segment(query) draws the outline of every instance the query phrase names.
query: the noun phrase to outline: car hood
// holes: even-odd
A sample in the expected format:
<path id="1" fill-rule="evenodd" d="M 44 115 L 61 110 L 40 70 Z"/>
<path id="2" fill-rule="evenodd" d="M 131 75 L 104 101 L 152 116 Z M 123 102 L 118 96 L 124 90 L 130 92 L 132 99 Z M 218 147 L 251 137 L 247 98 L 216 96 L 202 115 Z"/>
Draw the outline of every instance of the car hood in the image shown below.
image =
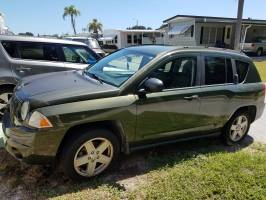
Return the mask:
<path id="1" fill-rule="evenodd" d="M 17 86 L 16 91 L 16 95 L 24 101 L 28 100 L 34 108 L 65 103 L 68 103 L 76 101 L 88 100 L 89 99 L 104 98 L 112 96 L 117 96 L 119 92 L 119 88 L 103 83 L 82 74 L 82 71 L 66 71 L 64 72 L 59 72 L 43 74 L 29 77 L 23 79 L 21 83 Z"/>

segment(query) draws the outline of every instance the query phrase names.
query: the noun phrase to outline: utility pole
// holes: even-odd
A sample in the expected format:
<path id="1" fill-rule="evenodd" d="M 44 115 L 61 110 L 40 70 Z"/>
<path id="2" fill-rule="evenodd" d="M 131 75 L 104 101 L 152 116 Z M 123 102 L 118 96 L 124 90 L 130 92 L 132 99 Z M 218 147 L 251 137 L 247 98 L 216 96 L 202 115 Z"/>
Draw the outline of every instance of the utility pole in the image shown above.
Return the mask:
<path id="1" fill-rule="evenodd" d="M 244 0 L 239 0 L 238 5 L 237 21 L 235 33 L 235 37 L 234 48 L 236 50 L 240 50 L 240 44 L 241 34 L 242 20 L 243 12 L 244 4 Z"/>

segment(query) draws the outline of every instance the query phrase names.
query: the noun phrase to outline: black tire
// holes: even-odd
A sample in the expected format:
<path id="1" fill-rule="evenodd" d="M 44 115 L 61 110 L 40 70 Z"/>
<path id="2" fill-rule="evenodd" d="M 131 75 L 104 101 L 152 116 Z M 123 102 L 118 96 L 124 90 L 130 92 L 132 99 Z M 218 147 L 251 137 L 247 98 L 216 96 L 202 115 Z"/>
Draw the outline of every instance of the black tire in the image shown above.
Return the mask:
<path id="1" fill-rule="evenodd" d="M 228 122 L 225 126 L 223 130 L 222 137 L 223 140 L 226 145 L 232 146 L 238 144 L 247 136 L 250 126 L 251 122 L 251 118 L 249 113 L 246 111 L 240 111 L 236 113 L 235 113 Z M 240 136 L 239 137 L 237 140 L 233 140 L 232 137 L 232 129 L 231 131 L 232 126 L 240 116 L 245 116 L 247 120 L 247 126 L 245 130 L 246 131 L 243 131 L 244 134 Z"/>
<path id="2" fill-rule="evenodd" d="M 14 87 L 10 86 L 6 86 L 8 87 L 4 87 L 0 88 L 0 96 L 6 93 L 10 93 L 11 95 L 9 96 L 9 100 L 10 99 L 13 93 Z M 3 114 L 6 108 L 7 107 L 4 107 L 0 109 L 0 121 L 2 121 Z M 0 100 L 0 104 L 6 103 L 8 102 L 4 102 L 1 98 Z"/>
<path id="3" fill-rule="evenodd" d="M 86 129 L 84 130 L 78 130 L 74 137 L 69 138 L 69 140 L 64 144 L 63 149 L 59 157 L 61 166 L 64 172 L 67 176 L 73 180 L 78 181 L 82 181 L 101 174 L 109 170 L 114 167 L 115 164 L 118 159 L 120 152 L 120 146 L 119 142 L 117 138 L 111 131 L 104 129 Z M 76 171 L 74 164 L 74 160 L 77 153 L 84 143 L 91 140 L 97 138 L 103 138 L 108 140 L 112 145 L 113 152 L 112 157 L 112 159 L 105 170 L 100 173 L 96 175 L 90 176 L 83 176 Z"/>
<path id="4" fill-rule="evenodd" d="M 257 51 L 256 55 L 259 57 L 263 55 L 263 49 L 261 48 L 260 47 Z"/>

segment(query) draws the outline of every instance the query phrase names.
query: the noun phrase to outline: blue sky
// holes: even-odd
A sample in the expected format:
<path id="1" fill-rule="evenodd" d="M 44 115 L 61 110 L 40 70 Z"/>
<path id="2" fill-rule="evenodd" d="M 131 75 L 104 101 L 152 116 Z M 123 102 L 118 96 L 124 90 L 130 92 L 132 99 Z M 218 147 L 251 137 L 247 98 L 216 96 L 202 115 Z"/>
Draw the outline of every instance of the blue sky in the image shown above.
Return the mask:
<path id="1" fill-rule="evenodd" d="M 125 29 L 125 28 L 136 24 L 136 19 L 138 19 L 140 24 L 154 28 L 158 28 L 165 19 L 178 14 L 205 15 L 211 16 L 236 17 L 237 7 L 237 0 L 0 0 L 0 12 L 5 13 L 6 24 L 10 29 L 16 33 L 29 31 L 35 34 L 72 33 L 69 19 L 63 20 L 62 17 L 64 6 L 74 5 L 80 10 L 81 16 L 76 19 L 78 33 L 84 28 L 92 18 L 96 18 L 100 20 L 105 28 L 112 28 Z M 266 4 L 265 0 L 245 0 L 244 17 L 248 17 L 260 19 L 266 19 Z"/>

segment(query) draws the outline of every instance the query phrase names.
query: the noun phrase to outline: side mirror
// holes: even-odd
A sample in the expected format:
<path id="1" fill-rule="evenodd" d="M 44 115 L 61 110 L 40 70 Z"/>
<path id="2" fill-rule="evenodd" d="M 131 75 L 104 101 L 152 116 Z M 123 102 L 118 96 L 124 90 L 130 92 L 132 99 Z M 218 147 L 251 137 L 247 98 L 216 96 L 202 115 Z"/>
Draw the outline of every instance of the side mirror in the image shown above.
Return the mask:
<path id="1" fill-rule="evenodd" d="M 234 84 L 238 84 L 239 82 L 239 78 L 238 74 L 234 74 L 233 79 Z"/>
<path id="2" fill-rule="evenodd" d="M 163 83 L 160 79 L 154 78 L 149 78 L 151 79 L 146 80 L 144 84 L 144 88 L 146 92 L 154 93 L 155 92 L 160 92 L 164 89 L 164 85 Z"/>

